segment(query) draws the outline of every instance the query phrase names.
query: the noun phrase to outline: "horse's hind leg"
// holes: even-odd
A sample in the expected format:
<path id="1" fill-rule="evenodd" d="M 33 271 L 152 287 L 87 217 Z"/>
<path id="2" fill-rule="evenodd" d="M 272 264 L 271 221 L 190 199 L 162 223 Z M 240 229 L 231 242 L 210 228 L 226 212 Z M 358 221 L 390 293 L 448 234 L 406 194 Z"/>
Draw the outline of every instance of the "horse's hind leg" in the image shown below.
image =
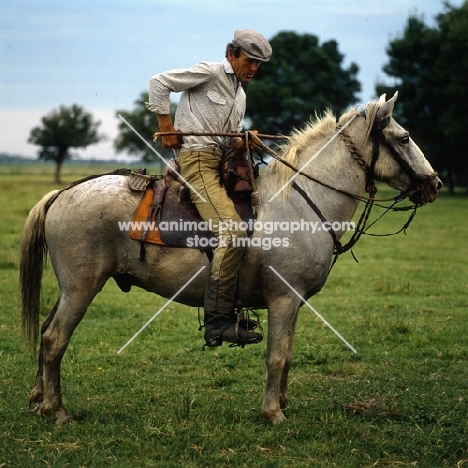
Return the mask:
<path id="1" fill-rule="evenodd" d="M 91 301 L 100 289 L 92 291 L 88 289 L 78 288 L 72 293 L 67 295 L 62 293 L 56 306 L 56 310 L 51 312 L 43 325 L 38 368 L 35 384 L 30 395 L 30 403 L 36 403 L 35 411 L 41 416 L 52 417 L 59 423 L 71 421 L 72 415 L 63 407 L 60 384 L 60 371 L 61 361 L 76 327 L 82 319 Z"/>
<path id="2" fill-rule="evenodd" d="M 37 409 L 42 402 L 43 398 L 43 347 L 42 336 L 47 329 L 57 310 L 59 301 L 58 300 L 42 325 L 41 330 L 41 336 L 40 347 L 38 357 L 38 365 L 35 382 L 33 387 L 29 395 L 29 405 L 35 404 Z"/>

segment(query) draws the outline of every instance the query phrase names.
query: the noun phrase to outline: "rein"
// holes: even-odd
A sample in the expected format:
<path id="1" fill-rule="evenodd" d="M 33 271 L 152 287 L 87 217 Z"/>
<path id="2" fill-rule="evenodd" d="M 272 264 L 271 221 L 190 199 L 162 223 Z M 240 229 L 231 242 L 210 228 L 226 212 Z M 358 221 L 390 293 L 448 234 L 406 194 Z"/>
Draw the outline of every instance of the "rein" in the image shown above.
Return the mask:
<path id="1" fill-rule="evenodd" d="M 336 192 L 346 195 L 356 200 L 364 202 L 372 200 L 374 202 L 383 202 L 394 201 L 397 199 L 402 199 L 402 194 L 395 197 L 385 198 L 366 197 L 354 194 L 338 188 L 319 180 L 308 174 L 304 173 L 298 168 L 280 156 L 273 150 L 264 144 L 255 133 L 249 131 L 246 133 L 250 133 L 250 137 L 255 143 L 261 147 L 261 149 L 280 162 L 288 167 L 295 172 L 298 173 L 308 179 Z M 358 151 L 355 147 L 350 137 L 342 130 L 339 134 L 346 139 L 345 144 L 350 143 L 349 147 L 351 155 L 356 159 L 366 173 L 368 170 L 367 165 Z M 414 192 L 409 192 L 404 194 L 404 198 L 405 198 L 418 190 L 414 190 Z"/>
<path id="2" fill-rule="evenodd" d="M 330 271 L 340 255 L 352 249 L 363 234 L 374 236 L 381 236 L 374 234 L 370 234 L 366 231 L 385 215 L 389 211 L 400 211 L 413 210 L 408 220 L 402 228 L 394 233 L 380 235 L 385 236 L 394 235 L 406 230 L 414 218 L 419 205 L 415 204 L 398 208 L 394 205 L 422 189 L 418 186 L 394 197 L 376 199 L 375 195 L 377 191 L 374 180 L 374 170 L 380 151 L 381 144 L 385 145 L 397 162 L 401 165 L 412 181 L 419 179 L 412 168 L 402 160 L 392 146 L 388 144 L 383 137 L 382 131 L 389 124 L 390 118 L 379 121 L 375 121 L 371 131 L 371 136 L 373 140 L 373 146 L 371 164 L 367 164 L 347 132 L 340 125 L 336 127 L 341 138 L 351 155 L 357 162 L 366 174 L 366 192 L 370 195 L 367 197 L 358 195 L 342 190 L 317 179 L 310 175 L 303 172 L 298 168 L 280 156 L 263 142 L 260 138 L 275 140 L 285 139 L 289 137 L 278 135 L 255 134 L 252 130 L 241 133 L 216 133 L 204 132 L 192 133 L 170 132 L 158 132 L 154 134 L 154 140 L 161 136 L 174 134 L 183 135 L 239 137 L 244 138 L 246 144 L 250 168 L 253 164 L 250 148 L 248 143 L 250 139 L 262 150 L 295 172 L 318 184 L 359 201 L 364 202 L 365 206 L 361 214 L 356 227 L 351 237 L 344 246 L 340 243 L 334 230 L 331 227 L 328 231 L 334 242 L 334 258 L 330 267 Z M 294 182 L 292 186 L 304 199 L 323 223 L 327 221 L 318 207 L 310 198 L 305 191 Z M 371 211 L 376 202 L 390 202 L 394 202 L 389 207 L 378 205 L 386 209 L 375 221 L 367 225 Z M 258 197 L 255 183 L 253 194 L 256 201 Z M 426 183 L 433 177 L 429 177 L 422 183 Z M 365 113 L 360 113 L 366 118 Z M 357 261 L 352 251 L 353 258 Z"/>
<path id="3" fill-rule="evenodd" d="M 156 141 L 157 138 L 163 136 L 177 135 L 184 136 L 216 136 L 236 138 L 237 137 L 244 138 L 246 134 L 256 134 L 252 131 L 240 132 L 223 132 L 219 133 L 215 132 L 180 132 L 174 131 L 172 132 L 155 132 L 153 136 L 153 141 Z M 274 140 L 282 140 L 287 139 L 287 136 L 280 135 L 258 134 L 256 135 L 260 138 Z"/>
<path id="4" fill-rule="evenodd" d="M 414 209 L 405 225 L 398 231 L 387 236 L 394 235 L 406 230 L 416 215 L 417 205 L 400 208 L 394 208 L 395 204 L 419 190 L 417 189 L 400 194 L 396 197 L 381 199 L 374 198 L 377 191 L 374 180 L 374 170 L 380 151 L 380 143 L 385 144 L 395 158 L 407 172 L 411 180 L 415 180 L 414 171 L 401 161 L 399 157 L 390 145 L 386 145 L 381 133 L 389 122 L 389 118 L 382 121 L 374 123 L 371 133 L 373 140 L 372 160 L 369 166 L 354 144 L 350 136 L 341 126 L 337 125 L 338 132 L 351 155 L 357 162 L 366 174 L 366 192 L 369 193 L 369 197 L 358 196 L 329 185 L 303 172 L 281 157 L 262 142 L 255 134 L 251 132 L 251 137 L 262 149 L 295 172 L 325 187 L 365 203 L 364 207 L 352 236 L 344 246 L 341 243 L 332 227 L 328 231 L 334 243 L 334 257 L 329 269 L 329 273 L 340 255 L 352 249 L 364 233 L 368 236 L 367 230 L 386 214 L 389 210 L 400 211 Z M 376 201 L 380 202 L 393 201 L 392 205 L 379 217 L 369 225 L 367 225 L 371 211 Z M 305 191 L 294 182 L 292 186 L 303 198 L 323 223 L 327 221 L 318 207 L 310 198 Z M 357 261 L 352 251 L 353 258 Z"/>

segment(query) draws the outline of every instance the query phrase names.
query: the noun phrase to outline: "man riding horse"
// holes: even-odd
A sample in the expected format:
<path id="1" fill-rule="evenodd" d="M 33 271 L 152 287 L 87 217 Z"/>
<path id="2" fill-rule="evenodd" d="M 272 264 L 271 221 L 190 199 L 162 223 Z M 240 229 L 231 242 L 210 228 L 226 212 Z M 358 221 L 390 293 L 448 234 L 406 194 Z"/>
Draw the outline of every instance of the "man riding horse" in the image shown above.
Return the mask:
<path id="1" fill-rule="evenodd" d="M 236 316 L 235 307 L 239 268 L 245 249 L 243 242 L 233 242 L 233 239 L 247 237 L 246 231 L 234 228 L 241 225 L 241 219 L 220 180 L 220 165 L 224 154 L 230 150 L 242 152 L 246 150 L 243 139 L 214 136 L 193 136 L 167 135 L 162 137 L 163 146 L 176 150 L 180 174 L 192 186 L 191 199 L 203 219 L 211 222 L 218 244 L 213 253 L 211 269 L 205 288 L 204 308 L 205 342 L 208 347 L 221 346 L 223 341 L 241 345 L 257 343 L 262 340 L 262 334 L 252 331 L 250 320 L 241 320 Z M 202 62 L 190 68 L 173 70 L 153 76 L 150 81 L 150 87 L 148 109 L 156 113 L 161 133 L 178 131 L 182 133 L 199 132 L 222 133 L 239 132 L 242 128 L 242 120 L 245 114 L 246 98 L 242 85 L 251 81 L 262 62 L 268 61 L 272 53 L 271 44 L 260 34 L 249 29 L 235 30 L 233 41 L 226 46 L 225 60 L 220 63 Z M 170 92 L 182 92 L 173 125 L 170 113 Z M 220 230 L 220 223 L 224 226 L 229 226 L 229 230 Z"/>

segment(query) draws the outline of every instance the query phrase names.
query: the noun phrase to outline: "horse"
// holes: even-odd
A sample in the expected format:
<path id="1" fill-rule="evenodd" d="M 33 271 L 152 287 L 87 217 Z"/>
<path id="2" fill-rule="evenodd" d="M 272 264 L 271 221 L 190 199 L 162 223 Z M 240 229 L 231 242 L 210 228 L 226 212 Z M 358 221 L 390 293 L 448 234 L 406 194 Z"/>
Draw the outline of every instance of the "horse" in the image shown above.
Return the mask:
<path id="1" fill-rule="evenodd" d="M 303 128 L 293 130 L 284 143 L 277 146 L 282 162 L 274 160 L 256 180 L 259 202 L 255 227 L 241 265 L 239 277 L 239 298 L 245 307 L 267 310 L 267 328 L 266 380 L 260 415 L 264 422 L 279 423 L 285 419 L 283 411 L 288 406 L 288 372 L 291 366 L 293 339 L 300 306 L 324 287 L 337 243 L 346 231 L 345 224 L 351 220 L 371 179 L 386 183 L 418 205 L 434 202 L 443 184 L 409 134 L 392 116 L 397 93 L 389 100 L 383 95 L 376 101 L 346 112 L 338 120 L 331 110 L 305 123 Z M 204 283 L 209 270 L 209 258 L 201 249 L 172 247 L 147 244 L 144 262 L 139 259 L 141 245 L 118 226 L 120 221 L 131 220 L 142 195 L 128 187 L 128 177 L 121 175 L 103 175 L 62 190 L 55 190 L 44 196 L 31 210 L 26 220 L 21 241 L 20 280 L 21 312 L 23 333 L 35 354 L 40 336 L 36 379 L 29 395 L 29 403 L 38 415 L 54 419 L 58 424 L 70 421 L 73 415 L 63 407 L 60 383 L 61 361 L 73 333 L 93 299 L 111 277 L 126 293 L 134 285 L 187 306 L 203 307 Z M 59 298 L 39 330 L 39 309 L 42 271 L 47 252 L 59 285 Z M 313 221 L 317 227 L 327 225 L 312 232 L 304 227 Z M 292 225 L 303 228 L 280 231 L 286 222 Z M 280 242 L 271 237 L 275 226 L 278 230 Z"/>

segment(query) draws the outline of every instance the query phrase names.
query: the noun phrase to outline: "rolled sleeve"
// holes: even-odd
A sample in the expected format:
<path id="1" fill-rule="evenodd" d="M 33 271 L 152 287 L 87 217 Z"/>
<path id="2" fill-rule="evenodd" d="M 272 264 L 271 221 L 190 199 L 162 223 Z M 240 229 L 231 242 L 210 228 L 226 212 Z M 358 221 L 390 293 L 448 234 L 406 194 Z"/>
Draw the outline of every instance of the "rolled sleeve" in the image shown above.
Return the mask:
<path id="1" fill-rule="evenodd" d="M 159 74 L 151 77 L 149 87 L 149 102 L 145 103 L 148 110 L 159 114 L 165 115 L 170 113 L 170 99 L 171 89 L 162 83 L 161 79 L 161 75 Z"/>
<path id="2" fill-rule="evenodd" d="M 207 63 L 202 63 L 186 69 L 176 69 L 169 72 L 159 73 L 150 78 L 149 93 L 149 103 L 145 103 L 148 109 L 159 114 L 169 114 L 170 110 L 170 94 L 182 92 L 201 85 L 209 80 L 211 72 Z"/>

